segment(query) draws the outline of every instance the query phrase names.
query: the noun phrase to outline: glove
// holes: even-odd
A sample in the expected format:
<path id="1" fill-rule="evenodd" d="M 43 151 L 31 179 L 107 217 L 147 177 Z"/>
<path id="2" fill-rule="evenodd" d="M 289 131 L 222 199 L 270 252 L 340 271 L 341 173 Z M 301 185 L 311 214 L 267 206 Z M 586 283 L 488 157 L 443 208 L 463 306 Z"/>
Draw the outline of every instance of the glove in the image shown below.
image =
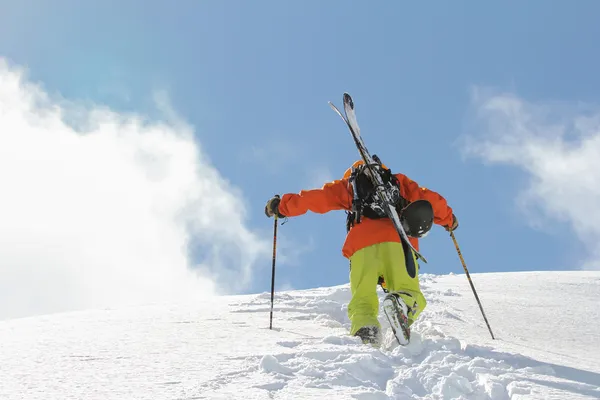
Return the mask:
<path id="1" fill-rule="evenodd" d="M 444 229 L 449 232 L 457 229 L 459 225 L 456 217 L 453 213 L 452 216 L 453 220 L 451 225 L 448 225 L 444 226 Z"/>
<path id="2" fill-rule="evenodd" d="M 275 215 L 279 218 L 285 218 L 285 216 L 279 212 L 278 208 L 280 201 L 280 197 L 279 195 L 275 195 L 274 197 L 269 200 L 266 204 L 265 209 L 265 214 L 267 217 L 271 217 Z"/>

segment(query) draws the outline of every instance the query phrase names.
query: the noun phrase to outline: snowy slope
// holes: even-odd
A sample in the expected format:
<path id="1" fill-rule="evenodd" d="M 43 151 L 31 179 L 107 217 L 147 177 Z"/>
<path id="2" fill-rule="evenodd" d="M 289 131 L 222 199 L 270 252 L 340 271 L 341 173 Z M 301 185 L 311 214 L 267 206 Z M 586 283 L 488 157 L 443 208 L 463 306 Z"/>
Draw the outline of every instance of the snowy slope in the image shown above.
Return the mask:
<path id="1" fill-rule="evenodd" d="M 270 294 L 216 298 L 202 304 L 155 305 L 125 309 L 87 311 L 5 321 L 0 323 L 0 399 L 311 399 L 584 399 L 600 399 L 600 325 L 599 320 L 600 272 L 526 272 L 493 274 L 472 274 L 474 282 L 497 340 L 492 341 L 464 275 L 423 276 L 422 283 L 429 305 L 414 329 L 413 341 L 408 347 L 398 347 L 391 341 L 382 349 L 373 349 L 346 335 L 348 324 L 345 308 L 350 294 L 347 286 L 276 293 L 274 330 L 268 330 Z"/>

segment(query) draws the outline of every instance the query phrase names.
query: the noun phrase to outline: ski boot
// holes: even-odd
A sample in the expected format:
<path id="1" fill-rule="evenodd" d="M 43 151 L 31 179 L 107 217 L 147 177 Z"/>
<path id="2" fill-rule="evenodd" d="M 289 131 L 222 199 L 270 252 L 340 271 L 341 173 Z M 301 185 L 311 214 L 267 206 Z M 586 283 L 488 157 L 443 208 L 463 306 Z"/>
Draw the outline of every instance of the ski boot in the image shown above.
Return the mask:
<path id="1" fill-rule="evenodd" d="M 403 299 L 398 295 L 394 293 L 390 293 L 383 299 L 383 310 L 389 322 L 395 337 L 400 345 L 404 346 L 409 344 L 410 340 L 410 330 L 408 318 L 409 310 Z"/>
<path id="2" fill-rule="evenodd" d="M 375 347 L 379 347 L 381 344 L 381 334 L 380 329 L 376 326 L 365 326 L 358 329 L 354 335 L 360 337 L 364 345 L 365 344 L 369 344 Z"/>

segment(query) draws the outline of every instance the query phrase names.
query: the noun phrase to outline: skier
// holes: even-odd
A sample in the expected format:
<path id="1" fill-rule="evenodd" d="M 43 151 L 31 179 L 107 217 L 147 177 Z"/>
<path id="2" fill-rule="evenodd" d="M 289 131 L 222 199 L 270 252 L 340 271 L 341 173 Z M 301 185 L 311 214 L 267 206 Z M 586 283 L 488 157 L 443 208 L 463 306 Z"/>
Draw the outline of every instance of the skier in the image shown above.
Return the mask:
<path id="1" fill-rule="evenodd" d="M 403 245 L 392 222 L 378 205 L 378 200 L 369 173 L 363 161 L 359 159 L 346 171 L 342 179 L 327 183 L 321 189 L 303 190 L 298 193 L 289 193 L 271 198 L 265 206 L 265 214 L 269 217 L 276 215 L 281 218 L 298 216 L 310 211 L 321 214 L 334 210 L 345 210 L 347 214 L 347 235 L 342 250 L 342 255 L 350 260 L 350 275 L 351 299 L 348 306 L 348 316 L 351 322 L 350 334 L 361 338 L 363 342 L 379 346 L 381 339 L 381 328 L 378 318 L 379 302 L 377 291 L 378 283 L 385 291 L 396 295 L 410 327 L 427 305 L 419 285 L 417 259 L 409 246 Z M 444 198 L 436 192 L 420 186 L 405 175 L 398 173 L 394 174 L 374 156 L 379 163 L 377 166 L 399 214 L 404 228 L 413 246 L 418 251 L 418 238 L 426 235 L 434 223 L 442 226 L 448 231 L 458 228 L 458 221 Z"/>

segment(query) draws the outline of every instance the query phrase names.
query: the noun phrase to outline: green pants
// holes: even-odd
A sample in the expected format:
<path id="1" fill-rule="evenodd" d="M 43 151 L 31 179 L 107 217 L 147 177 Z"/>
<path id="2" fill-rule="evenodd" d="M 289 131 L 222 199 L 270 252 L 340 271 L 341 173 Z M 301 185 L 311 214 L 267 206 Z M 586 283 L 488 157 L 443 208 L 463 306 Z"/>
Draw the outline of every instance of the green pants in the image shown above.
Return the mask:
<path id="1" fill-rule="evenodd" d="M 361 249 L 352 255 L 350 259 L 350 282 L 352 298 L 348 306 L 348 315 L 351 322 L 351 335 L 364 326 L 380 326 L 378 321 L 379 301 L 377 291 L 379 277 L 383 276 L 389 293 L 398 293 L 410 309 L 408 322 L 413 323 L 426 306 L 426 301 L 420 290 L 418 275 L 418 265 L 415 257 L 412 253 L 415 269 L 407 268 L 403 247 L 401 243 L 389 242 L 384 242 Z"/>

